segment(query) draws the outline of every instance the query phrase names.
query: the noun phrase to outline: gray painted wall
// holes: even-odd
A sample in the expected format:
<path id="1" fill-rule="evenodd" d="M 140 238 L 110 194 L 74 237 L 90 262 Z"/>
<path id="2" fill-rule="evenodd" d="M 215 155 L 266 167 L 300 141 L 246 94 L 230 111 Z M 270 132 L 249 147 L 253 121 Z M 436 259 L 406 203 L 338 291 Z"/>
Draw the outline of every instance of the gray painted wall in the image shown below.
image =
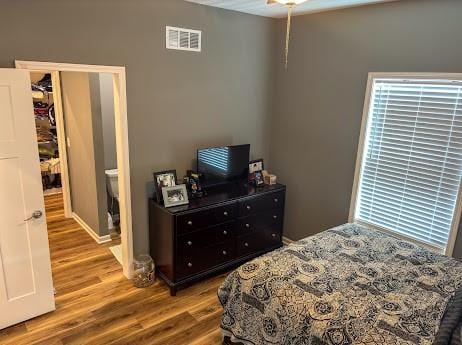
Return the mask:
<path id="1" fill-rule="evenodd" d="M 70 143 L 68 147 L 68 162 L 72 209 L 77 215 L 91 227 L 98 236 L 108 235 L 107 202 L 107 197 L 105 175 L 105 158 L 103 134 L 103 122 L 100 77 L 98 73 L 62 72 L 61 79 L 66 135 Z"/>
<path id="2" fill-rule="evenodd" d="M 289 68 L 284 71 L 282 55 L 286 21 L 279 19 L 277 41 L 281 54 L 276 69 L 276 95 L 274 104 L 275 110 L 271 134 L 271 168 L 288 187 L 286 215 L 286 236 L 295 239 L 302 238 L 347 221 L 366 84 L 368 72 L 462 72 L 462 45 L 454 43 L 460 41 L 462 30 L 462 0 L 409 0 L 296 17 L 293 21 L 291 41 Z M 455 255 L 462 257 L 462 237 L 460 235 Z"/>
<path id="3" fill-rule="evenodd" d="M 115 124 L 114 102 L 113 83 L 113 75 L 109 73 L 99 73 L 101 107 L 102 125 L 104 148 L 104 166 L 105 170 L 113 169 L 117 168 L 117 154 L 116 147 Z"/>
<path id="4" fill-rule="evenodd" d="M 249 142 L 252 146 L 253 157 L 265 157 L 268 168 L 278 174 L 280 181 L 288 184 L 286 235 L 295 239 L 310 235 L 347 220 L 366 79 L 369 71 L 431 71 L 462 72 L 462 46 L 456 43 L 462 29 L 462 2 L 458 0 L 409 0 L 298 17 L 294 17 L 289 66 L 288 72 L 283 69 L 284 20 L 274 20 L 226 11 L 175 0 L 138 0 L 135 6 L 127 0 L 83 0 L 78 2 L 53 0 L 15 1 L 1 0 L 0 31 L 8 34 L 0 35 L 0 67 L 13 67 L 15 59 L 114 65 L 124 65 L 127 69 L 127 83 L 134 241 L 136 253 L 147 252 L 147 197 L 151 192 L 151 172 L 176 167 L 180 176 L 190 167 L 197 147 Z M 202 54 L 165 50 L 165 24 L 204 30 Z M 48 42 L 60 43 L 44 45 L 42 41 L 31 39 L 31 33 L 36 31 L 37 13 L 46 13 L 49 20 L 40 20 L 40 32 L 47 32 Z"/>
<path id="5" fill-rule="evenodd" d="M 101 177 L 98 173 L 97 162 L 104 161 L 97 157 L 102 153 L 97 150 L 102 140 L 102 135 L 93 135 L 102 129 L 98 122 L 93 120 L 90 86 L 89 73 L 63 72 L 61 76 L 64 114 L 66 130 L 66 135 L 68 139 L 68 162 L 72 209 L 84 222 L 100 236 L 108 233 L 107 223 L 102 222 L 99 212 L 100 207 L 99 186 L 101 187 Z M 104 167 L 102 185 L 104 189 Z"/>
<path id="6" fill-rule="evenodd" d="M 88 73 L 89 86 L 91 107 L 92 127 L 94 158 L 93 166 L 96 183 L 96 194 L 98 207 L 93 211 L 97 213 L 99 221 L 99 227 L 98 234 L 101 236 L 109 234 L 108 223 L 108 209 L 107 192 L 105 170 L 105 158 L 104 133 L 103 129 L 104 125 L 104 119 L 102 105 L 102 93 L 100 80 L 102 73 Z"/>
<path id="7" fill-rule="evenodd" d="M 14 67 L 14 59 L 126 66 L 127 78 L 128 118 L 134 238 L 135 252 L 148 252 L 147 198 L 152 192 L 152 172 L 173 168 L 177 168 L 179 177 L 191 166 L 197 147 L 218 145 L 251 143 L 254 157 L 268 157 L 273 68 L 274 22 L 270 19 L 201 6 L 178 0 L 137 0 L 136 5 L 126 0 L 83 0 L 77 1 L 61 0 L 10 1 L 0 0 L 0 33 L 0 67 Z M 203 30 L 203 53 L 170 51 L 165 50 L 165 25 L 178 26 Z M 37 32 L 46 33 L 47 43 L 31 38 Z"/>

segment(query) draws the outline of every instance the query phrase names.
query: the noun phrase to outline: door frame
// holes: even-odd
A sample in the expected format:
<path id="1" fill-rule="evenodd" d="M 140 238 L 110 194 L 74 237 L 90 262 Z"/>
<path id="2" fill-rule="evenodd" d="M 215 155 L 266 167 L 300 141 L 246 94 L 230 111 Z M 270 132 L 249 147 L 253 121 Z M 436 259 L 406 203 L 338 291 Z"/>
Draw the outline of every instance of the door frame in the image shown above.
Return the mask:
<path id="1" fill-rule="evenodd" d="M 15 63 L 16 68 L 29 70 L 31 72 L 38 71 L 51 73 L 53 86 L 56 91 L 55 106 L 57 124 L 59 155 L 67 160 L 67 148 L 65 136 L 63 111 L 62 106 L 62 100 L 59 76 L 60 71 L 61 72 L 111 73 L 113 75 L 115 123 L 119 193 L 120 216 L 122 259 L 123 274 L 130 279 L 132 275 L 133 251 L 132 214 L 130 176 L 129 151 L 127 106 L 126 85 L 126 74 L 124 66 L 109 66 L 46 62 L 16 60 Z M 69 180 L 69 174 L 67 164 L 63 164 L 62 169 L 63 191 L 65 214 L 66 217 L 72 217 L 72 213 Z"/>

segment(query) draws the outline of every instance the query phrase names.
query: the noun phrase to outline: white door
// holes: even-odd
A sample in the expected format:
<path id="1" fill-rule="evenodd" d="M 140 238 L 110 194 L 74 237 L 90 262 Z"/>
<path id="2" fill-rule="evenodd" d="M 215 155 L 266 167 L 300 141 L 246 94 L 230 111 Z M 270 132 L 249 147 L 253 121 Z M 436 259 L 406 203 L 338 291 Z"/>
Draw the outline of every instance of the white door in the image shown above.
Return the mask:
<path id="1" fill-rule="evenodd" d="M 23 321 L 55 309 L 46 221 L 34 119 L 29 75 L 27 71 L 14 69 L 0 69 L 0 329 Z"/>

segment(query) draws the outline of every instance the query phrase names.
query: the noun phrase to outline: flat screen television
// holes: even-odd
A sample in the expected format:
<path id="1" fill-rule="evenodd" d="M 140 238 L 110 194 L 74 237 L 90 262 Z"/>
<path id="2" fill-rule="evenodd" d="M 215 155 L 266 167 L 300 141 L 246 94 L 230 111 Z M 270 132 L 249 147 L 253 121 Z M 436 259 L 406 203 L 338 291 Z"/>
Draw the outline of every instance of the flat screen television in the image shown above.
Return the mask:
<path id="1" fill-rule="evenodd" d="M 197 150 L 197 172 L 203 175 L 203 184 L 208 185 L 216 184 L 241 179 L 246 179 L 248 172 L 248 168 L 250 149 L 250 144 L 220 147 L 201 149 Z"/>

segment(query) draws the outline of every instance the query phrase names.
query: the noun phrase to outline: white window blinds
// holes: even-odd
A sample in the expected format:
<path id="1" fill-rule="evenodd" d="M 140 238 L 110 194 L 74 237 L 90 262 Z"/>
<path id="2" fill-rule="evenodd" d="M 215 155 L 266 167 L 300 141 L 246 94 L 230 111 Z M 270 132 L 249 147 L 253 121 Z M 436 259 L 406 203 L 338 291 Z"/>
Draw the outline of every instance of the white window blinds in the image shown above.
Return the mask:
<path id="1" fill-rule="evenodd" d="M 372 88 L 360 176 L 355 213 L 355 219 L 395 232 L 442 249 L 446 248 L 453 220 L 461 180 L 462 166 L 462 83 L 448 80 L 418 80 L 375 79 Z"/>

